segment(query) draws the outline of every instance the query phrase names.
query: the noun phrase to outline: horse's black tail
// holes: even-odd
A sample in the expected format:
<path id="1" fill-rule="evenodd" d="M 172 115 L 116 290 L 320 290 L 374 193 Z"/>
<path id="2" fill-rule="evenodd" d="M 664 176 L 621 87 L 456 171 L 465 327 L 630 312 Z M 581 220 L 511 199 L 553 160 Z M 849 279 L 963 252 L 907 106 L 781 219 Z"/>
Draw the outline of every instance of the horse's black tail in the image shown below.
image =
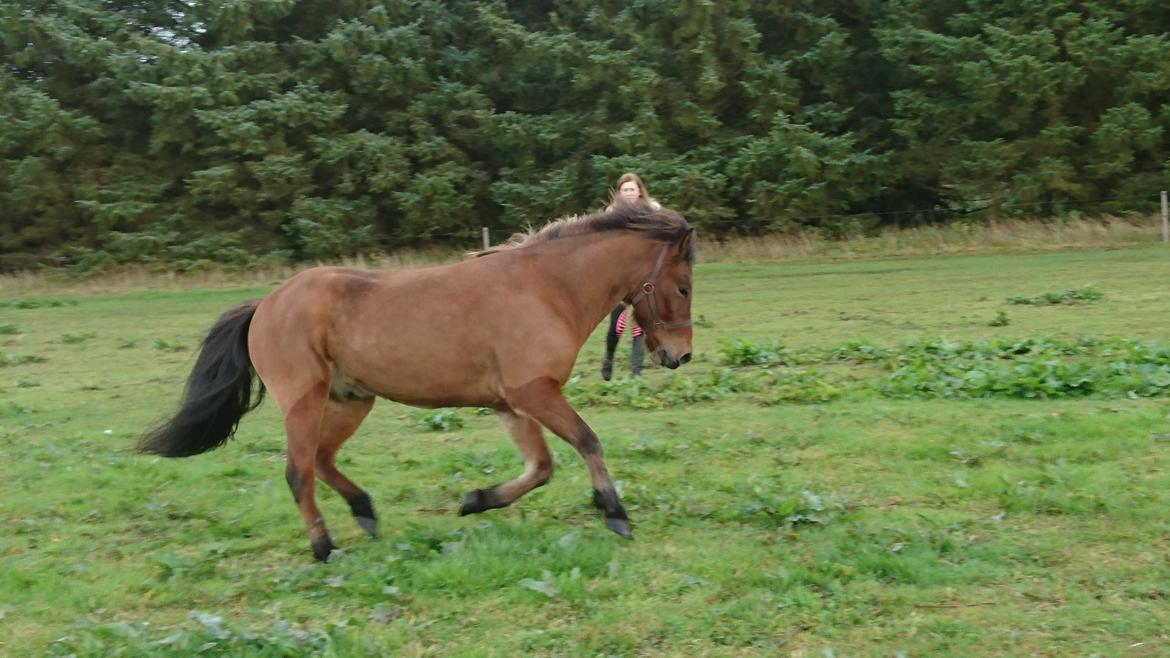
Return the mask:
<path id="1" fill-rule="evenodd" d="M 223 314 L 211 329 L 204 341 L 186 385 L 180 408 L 174 417 L 144 433 L 138 444 L 139 452 L 152 453 L 167 457 L 181 457 L 199 454 L 220 446 L 233 435 L 242 416 L 260 404 L 264 391 L 262 383 L 253 402 L 253 371 L 247 343 L 249 325 L 255 313 L 258 302 L 253 300 L 238 305 Z"/>

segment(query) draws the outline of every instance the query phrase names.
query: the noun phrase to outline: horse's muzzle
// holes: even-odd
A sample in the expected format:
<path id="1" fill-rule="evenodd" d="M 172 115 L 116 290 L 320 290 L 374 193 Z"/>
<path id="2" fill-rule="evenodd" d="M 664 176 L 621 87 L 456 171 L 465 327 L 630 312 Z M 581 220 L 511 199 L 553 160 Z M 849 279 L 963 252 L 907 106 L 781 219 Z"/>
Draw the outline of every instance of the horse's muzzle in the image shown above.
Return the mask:
<path id="1" fill-rule="evenodd" d="M 692 356 L 689 352 L 683 355 L 678 359 L 671 358 L 665 349 L 660 349 L 658 353 L 658 359 L 661 364 L 662 365 L 670 369 L 676 369 L 681 365 L 688 363 L 692 360 Z"/>

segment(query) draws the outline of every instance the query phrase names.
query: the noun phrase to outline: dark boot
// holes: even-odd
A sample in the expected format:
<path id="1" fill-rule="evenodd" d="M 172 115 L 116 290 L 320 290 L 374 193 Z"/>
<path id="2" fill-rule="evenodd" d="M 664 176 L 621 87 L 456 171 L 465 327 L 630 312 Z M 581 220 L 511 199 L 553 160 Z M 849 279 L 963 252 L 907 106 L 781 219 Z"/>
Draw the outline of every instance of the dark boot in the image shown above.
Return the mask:
<path id="1" fill-rule="evenodd" d="M 612 379 L 613 363 L 612 354 L 607 354 L 604 358 L 601 367 L 601 376 L 603 380 L 608 381 Z"/>
<path id="2" fill-rule="evenodd" d="M 642 369 L 644 354 L 644 336 L 639 335 L 633 337 L 631 349 L 630 364 L 632 377 L 639 377 Z"/>

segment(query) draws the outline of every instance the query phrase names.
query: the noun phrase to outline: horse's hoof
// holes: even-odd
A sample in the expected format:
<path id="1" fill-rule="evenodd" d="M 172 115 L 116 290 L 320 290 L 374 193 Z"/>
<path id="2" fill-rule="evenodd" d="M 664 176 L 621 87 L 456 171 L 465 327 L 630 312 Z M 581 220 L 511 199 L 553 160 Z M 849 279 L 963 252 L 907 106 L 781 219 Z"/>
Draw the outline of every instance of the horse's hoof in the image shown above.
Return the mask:
<path id="1" fill-rule="evenodd" d="M 485 509 L 482 499 L 482 490 L 476 489 L 471 491 L 466 495 L 463 503 L 460 508 L 459 515 L 464 516 L 480 512 Z"/>
<path id="2" fill-rule="evenodd" d="M 355 519 L 359 526 L 364 530 L 365 530 L 370 537 L 376 539 L 377 537 L 377 520 L 374 518 L 357 516 Z"/>
<path id="3" fill-rule="evenodd" d="M 459 515 L 464 516 L 485 512 L 489 509 L 494 509 L 508 506 L 509 501 L 500 498 L 500 494 L 495 487 L 489 487 L 485 489 L 475 489 L 467 493 L 467 498 L 463 498 L 463 506 L 459 508 Z"/>
<path id="4" fill-rule="evenodd" d="M 460 516 L 478 513 L 503 506 L 496 493 L 494 488 L 487 489 L 476 489 L 471 491 L 466 495 L 465 500 L 460 509 Z"/>
<path id="5" fill-rule="evenodd" d="M 623 538 L 632 540 L 633 538 L 628 521 L 623 519 L 606 519 L 605 523 L 606 527 Z"/>
<path id="6" fill-rule="evenodd" d="M 312 541 L 311 546 L 314 556 L 318 561 L 327 562 L 331 554 L 338 550 L 327 534 L 321 537 Z"/>

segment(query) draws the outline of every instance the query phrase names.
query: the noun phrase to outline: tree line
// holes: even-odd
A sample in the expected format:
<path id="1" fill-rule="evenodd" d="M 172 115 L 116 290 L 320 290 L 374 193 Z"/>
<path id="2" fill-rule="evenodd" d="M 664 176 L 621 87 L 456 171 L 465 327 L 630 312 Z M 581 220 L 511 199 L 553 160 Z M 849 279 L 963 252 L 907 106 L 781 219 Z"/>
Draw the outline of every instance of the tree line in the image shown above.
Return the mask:
<path id="1" fill-rule="evenodd" d="M 484 225 L 498 236 L 554 217 L 598 209 L 621 172 L 636 171 L 654 196 L 682 211 L 708 236 L 813 229 L 829 236 L 954 218 L 1150 212 L 1170 176 L 1170 4 L 1163 0 L 771 0 L 675 1 L 487 0 L 18 0 L 0 5 L 0 270 L 54 264 L 86 269 L 131 262 L 181 268 L 208 262 L 248 264 L 258 259 L 324 259 L 438 242 L 472 246 Z"/>

